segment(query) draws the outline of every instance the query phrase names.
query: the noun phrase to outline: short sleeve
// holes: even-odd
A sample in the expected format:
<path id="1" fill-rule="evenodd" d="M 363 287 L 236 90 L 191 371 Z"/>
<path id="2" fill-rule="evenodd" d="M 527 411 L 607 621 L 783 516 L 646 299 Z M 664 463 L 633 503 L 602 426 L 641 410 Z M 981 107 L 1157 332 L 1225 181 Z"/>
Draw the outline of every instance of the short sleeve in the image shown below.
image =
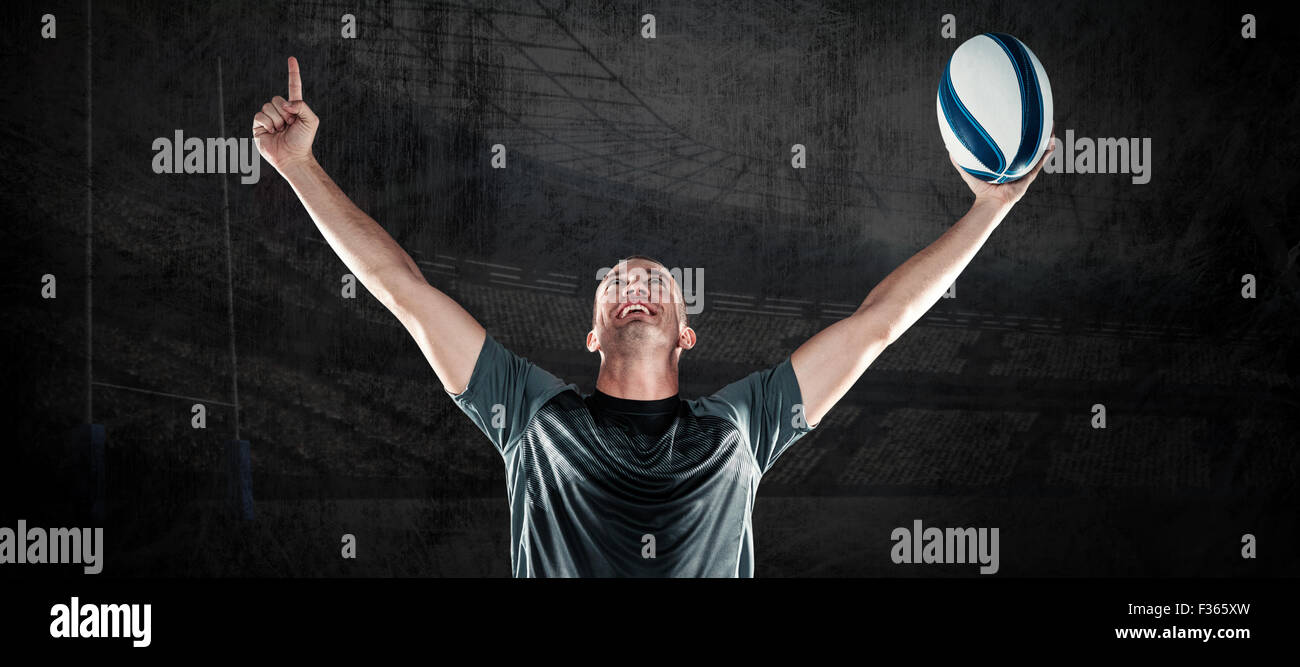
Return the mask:
<path id="1" fill-rule="evenodd" d="M 456 404 L 489 439 L 503 456 L 508 453 L 539 409 L 551 398 L 568 388 L 577 389 L 500 345 L 491 335 L 487 334 L 465 391 L 458 394 L 448 393 Z"/>
<path id="2" fill-rule="evenodd" d="M 704 412 L 719 415 L 733 421 L 748 438 L 750 447 L 761 472 L 765 473 L 782 453 L 802 436 L 812 431 L 816 427 L 807 423 L 800 388 L 791 362 L 788 358 L 781 363 L 771 368 L 755 372 L 724 387 L 714 394 L 699 400 L 700 407 Z"/>

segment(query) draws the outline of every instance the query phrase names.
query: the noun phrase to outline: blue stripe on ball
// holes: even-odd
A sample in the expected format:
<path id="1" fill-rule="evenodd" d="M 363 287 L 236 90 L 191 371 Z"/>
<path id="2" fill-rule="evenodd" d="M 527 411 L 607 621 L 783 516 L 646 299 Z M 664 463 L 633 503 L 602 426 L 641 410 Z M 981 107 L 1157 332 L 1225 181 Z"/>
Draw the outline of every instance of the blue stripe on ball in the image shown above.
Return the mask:
<path id="1" fill-rule="evenodd" d="M 987 167 L 997 164 L 995 171 L 1002 172 L 1006 167 L 1006 159 L 994 141 L 963 105 L 957 95 L 951 82 L 950 63 L 944 72 L 939 91 L 940 104 L 950 128 L 962 144 L 969 151 Z M 991 176 L 996 179 L 996 173 Z"/>
<path id="2" fill-rule="evenodd" d="M 1043 108 L 1042 93 L 1035 68 L 1023 44 L 1012 36 L 1000 33 L 985 33 L 1001 46 L 1011 60 L 1020 85 L 1022 108 L 1022 132 L 1019 147 L 1015 156 L 1005 168 L 1000 170 L 1002 174 L 1019 172 L 1028 167 L 1035 156 L 1041 139 Z"/>
<path id="3" fill-rule="evenodd" d="M 978 178 L 987 182 L 997 182 L 1001 177 L 997 174 L 965 167 L 960 167 L 965 171 Z"/>

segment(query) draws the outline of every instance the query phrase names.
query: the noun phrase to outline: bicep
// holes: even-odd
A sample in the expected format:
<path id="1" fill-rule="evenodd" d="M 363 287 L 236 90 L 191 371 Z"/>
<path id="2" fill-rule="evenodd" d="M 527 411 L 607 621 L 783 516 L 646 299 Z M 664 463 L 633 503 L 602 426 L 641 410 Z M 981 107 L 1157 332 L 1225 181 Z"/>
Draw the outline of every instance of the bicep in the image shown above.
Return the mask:
<path id="1" fill-rule="evenodd" d="M 889 335 L 883 326 L 873 320 L 874 314 L 870 308 L 866 308 L 825 328 L 800 346 L 791 356 L 791 362 L 802 393 L 806 418 L 810 424 L 818 424 L 828 411 L 844 396 L 866 369 L 888 345 Z"/>
<path id="2" fill-rule="evenodd" d="M 388 289 L 392 299 L 388 306 L 414 339 L 447 391 L 455 394 L 465 391 L 486 336 L 484 328 L 456 301 L 427 282 L 421 274 L 398 277 Z"/>

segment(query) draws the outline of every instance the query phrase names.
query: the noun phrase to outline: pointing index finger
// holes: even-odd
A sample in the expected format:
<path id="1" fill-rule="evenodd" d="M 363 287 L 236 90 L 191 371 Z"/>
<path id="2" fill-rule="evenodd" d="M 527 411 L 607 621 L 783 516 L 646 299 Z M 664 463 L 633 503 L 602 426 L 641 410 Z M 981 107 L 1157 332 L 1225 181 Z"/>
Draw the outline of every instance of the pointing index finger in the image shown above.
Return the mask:
<path id="1" fill-rule="evenodd" d="M 298 101 L 303 99 L 302 83 L 297 58 L 290 56 L 288 60 L 289 101 Z"/>

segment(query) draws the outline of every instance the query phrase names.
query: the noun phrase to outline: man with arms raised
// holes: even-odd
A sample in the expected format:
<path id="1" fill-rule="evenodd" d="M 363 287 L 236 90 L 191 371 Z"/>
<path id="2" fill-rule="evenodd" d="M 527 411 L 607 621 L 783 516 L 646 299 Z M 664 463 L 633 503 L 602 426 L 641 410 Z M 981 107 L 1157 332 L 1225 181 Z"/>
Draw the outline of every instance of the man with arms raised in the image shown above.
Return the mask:
<path id="1" fill-rule="evenodd" d="M 777 365 L 740 379 L 708 397 L 687 400 L 679 397 L 678 366 L 682 353 L 696 345 L 696 332 L 689 327 L 681 289 L 661 263 L 640 256 L 622 260 L 598 284 L 586 346 L 601 359 L 595 392 L 589 396 L 499 345 L 462 306 L 428 283 L 416 264 L 375 221 L 354 205 L 317 164 L 310 148 L 321 121 L 304 101 L 298 62 L 289 58 L 289 99 L 276 96 L 254 117 L 253 130 L 259 150 L 293 188 L 329 244 L 358 279 L 409 331 L 452 399 L 490 439 L 505 461 L 511 514 L 511 557 L 514 576 L 754 576 L 751 513 L 760 478 L 794 441 L 813 429 L 885 348 L 896 340 L 940 298 L 1035 178 L 1043 161 L 1025 178 L 1003 186 L 984 183 L 958 170 L 976 195 L 972 209 L 937 240 L 904 263 L 870 291 L 856 312 L 819 332 Z"/>

